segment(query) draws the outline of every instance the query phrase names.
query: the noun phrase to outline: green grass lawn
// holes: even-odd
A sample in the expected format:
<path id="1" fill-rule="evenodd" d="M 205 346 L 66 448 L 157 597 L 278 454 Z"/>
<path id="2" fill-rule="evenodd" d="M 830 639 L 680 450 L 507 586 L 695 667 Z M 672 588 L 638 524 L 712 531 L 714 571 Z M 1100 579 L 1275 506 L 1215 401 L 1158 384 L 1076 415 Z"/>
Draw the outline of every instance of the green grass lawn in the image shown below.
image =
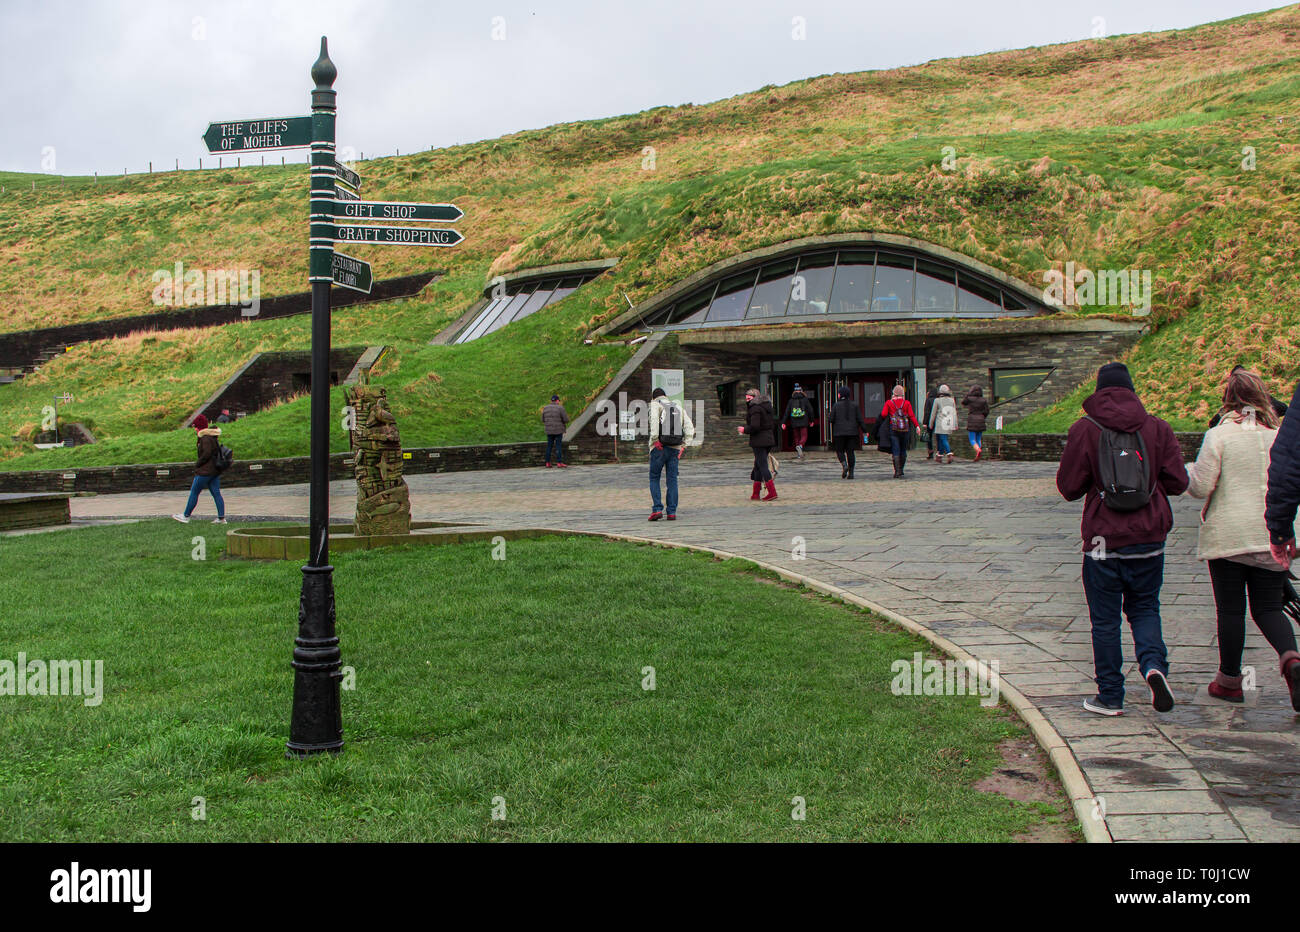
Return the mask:
<path id="1" fill-rule="evenodd" d="M 227 560 L 217 527 L 153 522 L 0 539 L 9 592 L 0 621 L 3 658 L 103 659 L 106 677 L 102 705 L 86 707 L 81 697 L 0 696 L 0 839 L 8 841 L 751 840 L 1002 841 L 1068 817 L 1050 804 L 1017 802 L 972 788 L 1001 762 L 997 744 L 1028 732 L 1003 709 L 980 708 L 976 697 L 894 697 L 889 666 L 924 644 L 848 607 L 758 577 L 741 562 L 582 538 L 512 541 L 504 561 L 491 560 L 489 543 L 337 555 L 335 578 L 344 663 L 355 668 L 355 689 L 343 693 L 346 752 L 337 758 L 285 760 L 300 571 L 294 563 Z M 807 820 L 791 819 L 794 796 L 806 799 Z M 206 820 L 192 819 L 193 797 L 205 798 Z M 494 797 L 505 798 L 506 820 L 491 818 Z M 195 536 L 205 538 L 206 560 L 192 559 Z M 641 688 L 646 666 L 655 667 L 656 689 Z"/>

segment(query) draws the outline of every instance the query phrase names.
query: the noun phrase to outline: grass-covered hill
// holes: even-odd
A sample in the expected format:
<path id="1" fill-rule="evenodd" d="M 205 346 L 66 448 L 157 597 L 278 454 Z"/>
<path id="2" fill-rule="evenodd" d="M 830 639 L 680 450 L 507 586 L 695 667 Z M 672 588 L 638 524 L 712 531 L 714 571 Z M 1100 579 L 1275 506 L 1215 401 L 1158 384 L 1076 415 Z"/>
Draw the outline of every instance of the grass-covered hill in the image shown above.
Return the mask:
<path id="1" fill-rule="evenodd" d="M 1154 280 L 1153 332 L 1130 355 L 1137 384 L 1152 410 L 1186 427 L 1204 421 L 1233 362 L 1259 367 L 1279 395 L 1300 379 L 1296 251 L 1300 223 L 1300 8 L 1290 7 L 1187 30 L 1111 38 L 930 63 L 910 68 L 819 77 L 719 101 L 518 133 L 500 139 L 359 164 L 367 198 L 453 201 L 465 209 L 463 246 L 450 250 L 353 246 L 384 277 L 439 266 L 451 271 L 417 299 L 339 311 L 333 323 L 336 343 L 392 344 L 381 372 L 408 445 L 517 440 L 535 436 L 538 406 L 558 390 L 574 412 L 596 394 L 632 351 L 618 342 L 582 344 L 589 327 L 685 276 L 735 252 L 819 232 L 899 232 L 947 246 L 1036 284 L 1048 268 L 1149 269 Z M 153 271 L 184 261 L 187 268 L 259 267 L 264 297 L 305 287 L 307 170 L 275 167 L 90 179 L 0 174 L 0 331 L 150 311 Z M 307 347 L 307 320 L 301 317 L 81 345 L 0 395 L 0 469 L 189 457 L 193 435 L 177 428 L 186 414 L 257 350 Z M 609 256 L 623 257 L 618 267 L 551 308 L 469 345 L 431 348 L 426 342 L 477 298 L 488 275 L 517 268 Z M 305 398 L 243 420 L 233 430 L 242 457 L 307 452 Z M 30 432 L 56 390 L 77 396 L 62 415 L 90 423 L 101 444 L 40 455 L 7 437 Z M 1020 423 L 1026 429 L 1057 429 L 1073 416 L 1078 398 Z M 946 145 L 956 149 L 956 170 L 941 167 Z"/>

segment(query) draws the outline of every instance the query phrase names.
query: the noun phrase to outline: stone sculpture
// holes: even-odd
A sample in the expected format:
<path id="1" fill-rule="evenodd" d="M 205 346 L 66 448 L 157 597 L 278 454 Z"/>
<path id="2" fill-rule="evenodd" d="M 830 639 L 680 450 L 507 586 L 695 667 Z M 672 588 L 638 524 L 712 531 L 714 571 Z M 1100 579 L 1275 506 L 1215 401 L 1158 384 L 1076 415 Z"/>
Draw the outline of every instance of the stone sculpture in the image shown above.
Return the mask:
<path id="1" fill-rule="evenodd" d="M 345 389 L 346 398 L 354 413 L 353 428 L 350 432 L 350 445 L 354 453 L 354 473 L 359 487 L 354 530 L 357 535 L 404 535 L 410 533 L 410 508 L 409 491 L 403 476 L 403 460 L 399 433 L 394 416 L 388 407 L 385 388 L 362 385 Z"/>

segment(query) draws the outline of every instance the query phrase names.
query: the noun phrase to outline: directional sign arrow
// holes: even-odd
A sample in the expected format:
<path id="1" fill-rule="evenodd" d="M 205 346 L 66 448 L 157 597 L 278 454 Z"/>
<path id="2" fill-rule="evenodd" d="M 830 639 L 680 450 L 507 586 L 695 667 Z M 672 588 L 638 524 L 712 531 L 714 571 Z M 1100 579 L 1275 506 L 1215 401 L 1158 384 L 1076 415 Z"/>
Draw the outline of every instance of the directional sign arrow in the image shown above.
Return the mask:
<path id="1" fill-rule="evenodd" d="M 335 162 L 335 172 L 338 180 L 350 186 L 359 193 L 361 185 L 361 178 L 357 173 L 347 168 L 340 163 Z"/>
<path id="2" fill-rule="evenodd" d="M 342 218 L 365 220 L 428 221 L 453 222 L 463 217 L 463 212 L 453 204 L 353 201 L 336 201 L 335 216 Z"/>
<path id="3" fill-rule="evenodd" d="M 367 294 L 371 292 L 373 281 L 372 269 L 369 263 L 335 251 L 332 260 L 332 270 L 333 282 L 338 285 Z"/>
<path id="4" fill-rule="evenodd" d="M 335 229 L 335 240 L 393 245 L 450 247 L 459 244 L 465 237 L 456 230 L 447 228 L 358 226 L 338 225 Z"/>
<path id="5" fill-rule="evenodd" d="M 345 186 L 338 186 L 336 189 L 336 196 L 339 201 L 360 201 L 360 195 L 353 192 Z"/>
<path id="6" fill-rule="evenodd" d="M 276 148 L 289 148 L 310 146 L 312 136 L 311 117 L 291 117 L 276 119 L 235 121 L 209 124 L 203 138 L 211 153 L 238 152 Z"/>

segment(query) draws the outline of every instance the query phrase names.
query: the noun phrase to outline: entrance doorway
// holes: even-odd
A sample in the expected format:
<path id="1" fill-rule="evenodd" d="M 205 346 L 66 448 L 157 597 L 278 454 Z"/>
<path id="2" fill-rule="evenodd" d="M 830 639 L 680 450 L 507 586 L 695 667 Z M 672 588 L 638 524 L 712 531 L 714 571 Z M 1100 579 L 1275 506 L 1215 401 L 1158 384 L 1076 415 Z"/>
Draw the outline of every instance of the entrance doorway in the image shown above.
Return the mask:
<path id="1" fill-rule="evenodd" d="M 794 432 L 791 427 L 782 432 L 779 428 L 797 384 L 807 398 L 806 406 L 814 423 L 809 427 L 807 447 L 819 446 L 828 449 L 832 446 L 831 409 L 836 401 L 839 386 L 848 386 L 852 400 L 856 402 L 868 425 L 869 431 L 873 431 L 881 411 L 893 388 L 901 380 L 907 389 L 909 400 L 915 389 L 911 371 L 893 370 L 873 372 L 836 372 L 814 371 L 774 375 L 770 383 L 780 437 L 779 448 L 785 451 L 794 450 Z"/>

